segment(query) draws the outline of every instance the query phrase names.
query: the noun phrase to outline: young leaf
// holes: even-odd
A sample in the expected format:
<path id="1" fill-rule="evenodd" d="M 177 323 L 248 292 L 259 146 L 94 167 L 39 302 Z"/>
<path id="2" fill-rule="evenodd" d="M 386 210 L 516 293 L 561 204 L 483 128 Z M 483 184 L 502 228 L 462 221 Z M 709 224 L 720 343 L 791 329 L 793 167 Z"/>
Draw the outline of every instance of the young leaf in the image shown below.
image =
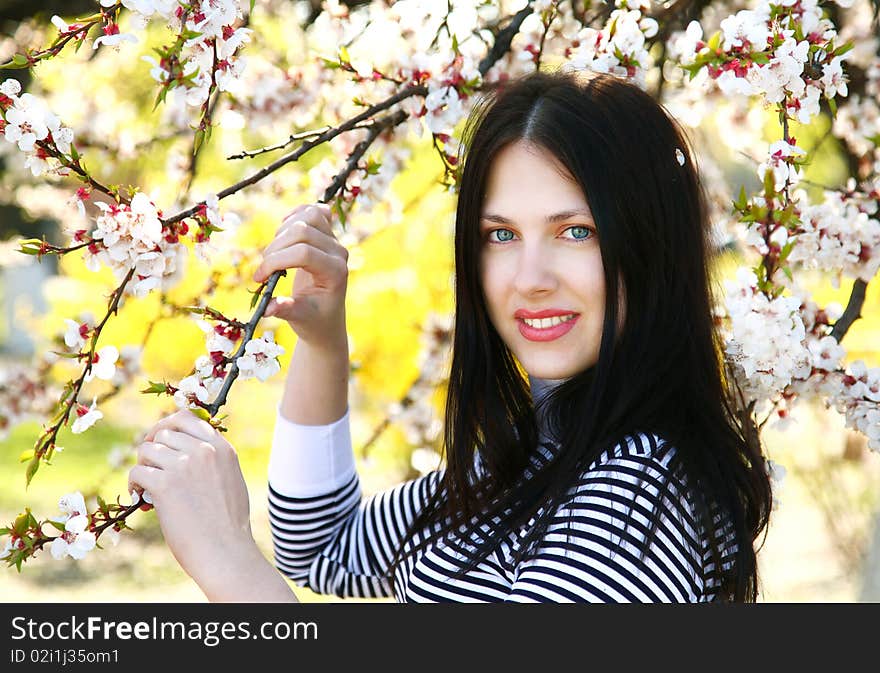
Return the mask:
<path id="1" fill-rule="evenodd" d="M 29 464 L 26 470 L 26 486 L 30 486 L 29 485 L 33 477 L 39 468 L 40 462 L 39 458 L 35 455 Z"/>
<path id="2" fill-rule="evenodd" d="M 140 391 L 141 393 L 148 394 L 162 394 L 167 392 L 168 388 L 167 383 L 163 382 L 154 382 L 148 380 L 149 387 Z"/>

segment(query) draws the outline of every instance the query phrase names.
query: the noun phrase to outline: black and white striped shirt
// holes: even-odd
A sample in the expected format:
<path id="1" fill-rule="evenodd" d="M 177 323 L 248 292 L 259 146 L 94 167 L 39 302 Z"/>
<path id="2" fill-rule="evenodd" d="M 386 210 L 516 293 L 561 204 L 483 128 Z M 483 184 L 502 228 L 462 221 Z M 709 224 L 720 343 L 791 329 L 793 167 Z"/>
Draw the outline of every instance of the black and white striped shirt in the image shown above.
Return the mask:
<path id="1" fill-rule="evenodd" d="M 714 598 L 714 585 L 704 580 L 713 566 L 706 541 L 700 535 L 683 486 L 668 469 L 675 449 L 655 436 L 637 435 L 604 453 L 588 469 L 556 512 L 537 550 L 515 566 L 512 555 L 528 527 L 510 532 L 499 547 L 463 579 L 452 579 L 460 558 L 439 539 L 401 564 L 392 582 L 385 573 L 403 534 L 440 482 L 442 468 L 368 497 L 363 497 L 354 461 L 348 412 L 335 423 L 322 426 L 299 425 L 289 421 L 278 412 L 269 467 L 269 512 L 276 567 L 298 586 L 340 597 L 392 597 L 401 602 L 701 602 Z M 646 525 L 669 481 L 673 497 L 665 496 L 656 533 L 644 557 L 640 558 L 638 543 L 645 539 Z M 722 564 L 728 568 L 736 548 L 735 537 L 721 516 L 715 520 L 727 544 Z M 407 542 L 408 549 L 431 533 L 423 530 Z M 541 452 L 546 457 L 550 448 L 542 445 Z"/>

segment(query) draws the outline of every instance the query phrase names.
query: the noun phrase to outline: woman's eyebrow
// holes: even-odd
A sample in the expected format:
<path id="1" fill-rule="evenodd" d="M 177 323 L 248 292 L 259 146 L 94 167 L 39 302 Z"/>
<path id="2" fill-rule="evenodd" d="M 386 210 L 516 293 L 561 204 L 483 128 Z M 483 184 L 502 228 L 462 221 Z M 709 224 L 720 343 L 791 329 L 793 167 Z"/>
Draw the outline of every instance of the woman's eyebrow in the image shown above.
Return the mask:
<path id="1" fill-rule="evenodd" d="M 591 213 L 583 209 L 572 209 L 568 210 L 562 211 L 550 215 L 545 218 L 548 223 L 554 223 L 566 220 L 578 216 L 582 216 L 591 218 Z M 513 221 L 500 215 L 491 213 L 485 213 L 481 215 L 481 219 L 503 224 L 511 224 Z"/>

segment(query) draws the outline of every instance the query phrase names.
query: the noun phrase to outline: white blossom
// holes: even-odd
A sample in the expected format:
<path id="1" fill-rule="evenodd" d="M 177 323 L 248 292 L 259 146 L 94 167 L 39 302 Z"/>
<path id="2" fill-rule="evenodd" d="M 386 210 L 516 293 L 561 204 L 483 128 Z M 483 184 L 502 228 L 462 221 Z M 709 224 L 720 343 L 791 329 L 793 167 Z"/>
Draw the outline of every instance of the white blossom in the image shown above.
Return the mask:
<path id="1" fill-rule="evenodd" d="M 116 369 L 116 362 L 119 356 L 119 351 L 115 346 L 109 345 L 100 349 L 95 355 L 95 360 L 92 365 L 91 369 L 85 376 L 84 381 L 89 382 L 94 378 L 98 378 L 104 380 L 109 380 L 113 379 Z"/>
<path id="2" fill-rule="evenodd" d="M 82 405 L 77 404 L 75 408 L 78 416 L 74 421 L 71 429 L 72 433 L 77 434 L 83 433 L 103 417 L 103 413 L 97 409 L 96 402 L 96 398 L 93 398 L 93 402 L 88 409 Z"/>
<path id="3" fill-rule="evenodd" d="M 256 377 L 263 382 L 281 370 L 276 358 L 284 353 L 284 348 L 274 343 L 272 332 L 266 332 L 262 337 L 250 340 L 245 347 L 245 352 L 236 362 L 241 377 L 245 379 Z"/>
<path id="4" fill-rule="evenodd" d="M 59 560 L 68 555 L 77 560 L 84 558 L 87 552 L 95 548 L 96 544 L 96 537 L 94 533 L 86 530 L 88 526 L 88 517 L 83 514 L 70 517 L 65 524 L 65 531 L 53 540 L 50 547 L 51 554 L 54 558 Z"/>

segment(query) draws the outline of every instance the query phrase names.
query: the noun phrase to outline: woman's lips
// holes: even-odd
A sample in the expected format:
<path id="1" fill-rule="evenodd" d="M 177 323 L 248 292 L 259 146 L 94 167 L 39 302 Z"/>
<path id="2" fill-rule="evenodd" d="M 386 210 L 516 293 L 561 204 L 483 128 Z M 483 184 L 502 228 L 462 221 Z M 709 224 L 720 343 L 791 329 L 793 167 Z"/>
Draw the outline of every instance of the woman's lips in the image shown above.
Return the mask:
<path id="1" fill-rule="evenodd" d="M 552 341 L 562 336 L 570 331 L 579 318 L 579 315 L 575 315 L 575 317 L 560 324 L 545 329 L 532 327 L 527 324 L 521 319 L 517 319 L 519 331 L 526 339 L 531 341 L 542 342 Z"/>

